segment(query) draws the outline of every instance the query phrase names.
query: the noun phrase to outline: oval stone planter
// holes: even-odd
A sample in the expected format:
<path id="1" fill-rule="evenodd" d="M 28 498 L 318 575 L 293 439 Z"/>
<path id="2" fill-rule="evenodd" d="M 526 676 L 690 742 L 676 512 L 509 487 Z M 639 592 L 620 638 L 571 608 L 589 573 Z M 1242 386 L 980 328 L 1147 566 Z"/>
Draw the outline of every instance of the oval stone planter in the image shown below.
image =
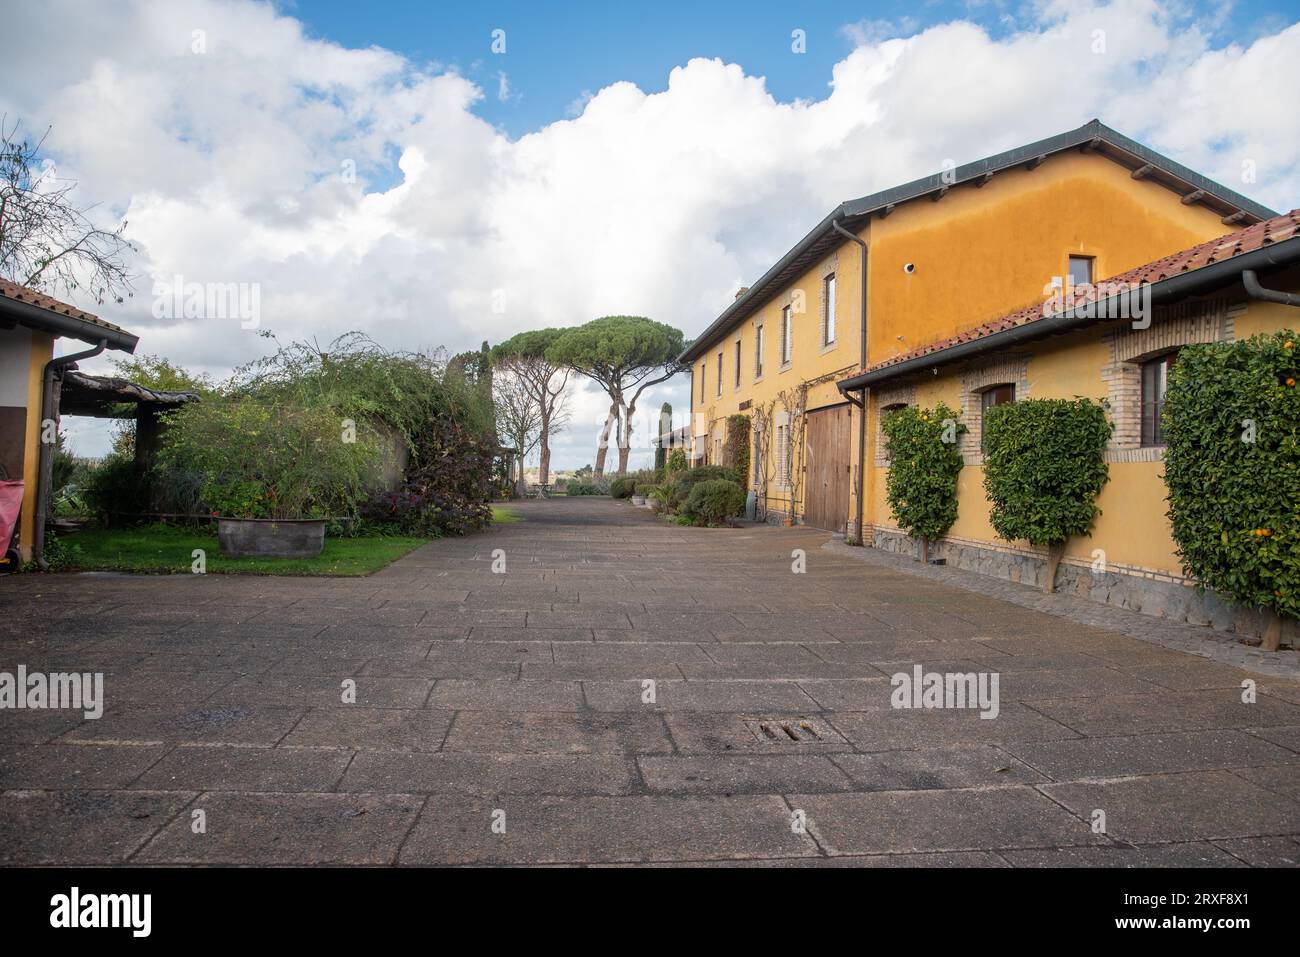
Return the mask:
<path id="1" fill-rule="evenodd" d="M 323 546 L 325 519 L 285 520 L 218 518 L 218 535 L 221 554 L 231 557 L 306 558 L 318 556 Z"/>

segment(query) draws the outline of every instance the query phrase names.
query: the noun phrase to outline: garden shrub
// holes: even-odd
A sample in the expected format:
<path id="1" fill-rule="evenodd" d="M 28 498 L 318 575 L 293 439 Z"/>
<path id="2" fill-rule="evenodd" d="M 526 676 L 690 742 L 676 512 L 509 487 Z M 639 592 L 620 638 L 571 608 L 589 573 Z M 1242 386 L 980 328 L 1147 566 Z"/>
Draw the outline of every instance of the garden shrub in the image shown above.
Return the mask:
<path id="1" fill-rule="evenodd" d="M 139 513 L 146 509 L 146 489 L 132 456 L 119 453 L 111 453 L 88 471 L 81 496 L 87 508 L 103 518 L 111 513 Z"/>
<path id="2" fill-rule="evenodd" d="M 610 485 L 610 495 L 617 499 L 621 499 L 630 498 L 633 494 L 636 482 L 636 478 L 629 476 L 623 476 L 613 480 Z"/>
<path id="3" fill-rule="evenodd" d="M 686 454 L 684 449 L 676 448 L 667 456 L 666 477 L 688 470 L 688 463 Z"/>
<path id="4" fill-rule="evenodd" d="M 723 523 L 728 518 L 740 515 L 744 509 L 745 494 L 739 483 L 731 480 L 723 479 L 707 479 L 693 485 L 688 497 L 681 508 L 681 514 L 697 524 L 715 525 Z"/>
<path id="5" fill-rule="evenodd" d="M 675 506 L 679 508 L 686 502 L 694 486 L 705 481 L 725 480 L 740 485 L 740 477 L 734 469 L 715 465 L 703 465 L 688 470 L 675 476 L 673 500 Z"/>
<path id="6" fill-rule="evenodd" d="M 659 486 L 655 483 L 637 483 L 634 487 L 633 495 L 647 498 Z"/>
<path id="7" fill-rule="evenodd" d="M 883 424 L 890 460 L 886 481 L 887 499 L 896 521 L 910 536 L 921 540 L 921 559 L 928 560 L 928 543 L 942 536 L 950 529 L 958 516 L 957 479 L 964 462 L 958 447 L 958 436 L 967 430 L 958 420 L 958 413 L 941 403 L 932 410 L 909 406 L 886 414 Z"/>
<path id="8" fill-rule="evenodd" d="M 567 486 L 565 491 L 568 496 L 581 496 L 602 495 L 607 493 L 597 484 L 588 482 L 572 481 Z"/>
<path id="9" fill-rule="evenodd" d="M 1113 428 L 1100 404 L 1078 396 L 1074 399 L 1029 399 L 993 407 L 985 415 L 984 485 L 991 504 L 990 523 L 1001 538 L 1010 541 L 1020 539 L 1051 549 L 1045 590 L 1051 591 L 1055 569 L 1065 542 L 1073 535 L 1087 535 L 1100 511 L 1094 502 L 1109 477 L 1104 453 Z"/>
<path id="10" fill-rule="evenodd" d="M 234 516 L 288 518 L 320 515 L 340 519 L 340 527 L 356 528 L 359 515 L 376 527 L 416 535 L 456 534 L 487 525 L 496 488 L 493 481 L 494 421 L 488 378 L 463 361 L 452 370 L 439 354 L 386 352 L 358 333 L 336 338 L 325 350 L 298 342 L 239 370 L 225 387 L 168 416 L 170 424 L 154 473 L 199 475 L 204 509 Z M 410 453 L 398 488 L 390 493 L 377 488 L 395 434 Z"/>
<path id="11" fill-rule="evenodd" d="M 189 470 L 203 477 L 203 500 L 214 514 L 226 517 L 291 519 L 318 516 L 353 516 L 365 493 L 379 453 L 373 434 L 359 425 L 354 442 L 342 441 L 339 417 L 329 407 L 275 404 L 247 394 L 220 397 L 212 396 L 171 413 L 158 458 L 162 469 Z"/>
<path id="12" fill-rule="evenodd" d="M 1299 335 L 1286 331 L 1234 342 L 1183 347 L 1170 373 L 1164 411 L 1166 447 L 1164 466 L 1173 535 L 1186 575 L 1235 603 L 1300 618 L 1300 386 Z"/>

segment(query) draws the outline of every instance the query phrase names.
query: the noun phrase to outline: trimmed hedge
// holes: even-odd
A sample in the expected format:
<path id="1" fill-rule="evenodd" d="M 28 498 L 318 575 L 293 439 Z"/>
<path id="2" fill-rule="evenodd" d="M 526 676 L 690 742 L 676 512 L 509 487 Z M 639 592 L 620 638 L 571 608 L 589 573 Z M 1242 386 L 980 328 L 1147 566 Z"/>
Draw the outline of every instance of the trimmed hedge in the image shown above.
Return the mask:
<path id="1" fill-rule="evenodd" d="M 603 495 L 605 493 L 599 485 L 593 483 L 579 482 L 569 482 L 564 490 L 567 496 L 586 496 Z"/>
<path id="2" fill-rule="evenodd" d="M 1072 399 L 1027 399 L 990 408 L 985 417 L 984 485 L 990 501 L 990 523 L 1001 538 L 1010 541 L 1024 539 L 1037 546 L 1060 546 L 1071 536 L 1088 534 L 1099 511 L 1094 501 L 1109 478 L 1104 454 L 1112 429 L 1102 406 L 1087 398 Z"/>
<path id="3" fill-rule="evenodd" d="M 734 469 L 713 465 L 703 465 L 688 470 L 675 477 L 673 499 L 676 506 L 680 508 L 687 500 L 695 485 L 705 481 L 728 481 L 740 485 L 740 477 Z"/>
<path id="4" fill-rule="evenodd" d="M 957 421 L 960 414 L 941 403 L 932 410 L 914 407 L 896 410 L 886 415 L 883 426 L 888 445 L 890 464 L 886 480 L 887 499 L 896 521 L 911 537 L 932 540 L 939 538 L 951 528 L 958 515 L 957 479 L 964 462 L 958 447 L 958 437 L 968 429 Z"/>
<path id="5" fill-rule="evenodd" d="M 1183 348 L 1171 370 L 1164 410 L 1166 448 L 1164 464 L 1173 534 L 1186 575 L 1237 603 L 1300 618 L 1300 385 L 1300 336 L 1290 330 L 1237 342 L 1191 345 Z"/>
<path id="6" fill-rule="evenodd" d="M 680 512 L 697 524 L 720 524 L 728 518 L 740 515 L 744 509 L 745 493 L 738 482 L 724 479 L 707 479 L 694 484 Z"/>

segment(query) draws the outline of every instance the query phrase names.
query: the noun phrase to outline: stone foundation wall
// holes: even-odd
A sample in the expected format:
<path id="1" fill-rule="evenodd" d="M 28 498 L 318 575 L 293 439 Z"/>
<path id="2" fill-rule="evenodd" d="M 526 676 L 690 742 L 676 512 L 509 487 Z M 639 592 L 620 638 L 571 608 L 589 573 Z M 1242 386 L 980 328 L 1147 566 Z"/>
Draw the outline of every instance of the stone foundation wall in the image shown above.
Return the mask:
<path id="1" fill-rule="evenodd" d="M 1204 626 L 1248 637 L 1263 637 L 1269 618 L 1260 611 L 1231 606 L 1213 592 L 1199 594 L 1187 581 L 1136 568 L 1114 568 L 1098 573 L 1088 564 L 1066 560 L 1058 568 L 1055 591 L 1169 620 Z M 942 559 L 950 566 L 1041 588 L 1046 571 L 1045 549 L 1037 552 L 945 538 L 930 543 L 929 558 Z M 914 557 L 918 555 L 918 543 L 896 529 L 874 528 L 869 536 L 874 548 Z M 1300 647 L 1300 622 L 1287 618 L 1283 624 L 1281 644 L 1293 648 Z"/>

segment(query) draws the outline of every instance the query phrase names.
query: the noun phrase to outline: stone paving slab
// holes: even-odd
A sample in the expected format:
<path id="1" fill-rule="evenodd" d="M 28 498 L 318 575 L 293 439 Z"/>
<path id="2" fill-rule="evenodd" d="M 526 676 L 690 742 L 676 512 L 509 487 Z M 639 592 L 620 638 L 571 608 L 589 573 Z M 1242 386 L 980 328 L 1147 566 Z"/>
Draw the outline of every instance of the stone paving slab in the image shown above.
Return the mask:
<path id="1" fill-rule="evenodd" d="M 96 575 L 15 576 L 0 586 L 0 667 L 105 673 L 105 712 L 97 721 L 70 710 L 0 710 L 0 864 L 548 864 L 737 866 L 1293 866 L 1300 848 L 1300 682 L 1294 653 L 1227 655 L 1200 630 L 1113 609 L 1084 614 L 1073 598 L 1040 594 L 827 544 L 828 535 L 808 528 L 684 529 L 610 498 L 519 502 L 523 522 L 428 544 L 367 579 Z M 922 671 L 999 675 L 998 717 L 985 720 L 974 708 L 895 709 L 893 679 Z M 791 574 L 792 549 L 808 554 L 807 574 Z M 507 553 L 508 573 L 491 572 L 495 548 Z M 1107 833 L 1092 833 L 1090 814 L 1106 811 Z M 194 834 L 192 811 L 205 812 L 207 833 Z M 492 830 L 494 810 L 505 812 L 505 833 Z"/>

